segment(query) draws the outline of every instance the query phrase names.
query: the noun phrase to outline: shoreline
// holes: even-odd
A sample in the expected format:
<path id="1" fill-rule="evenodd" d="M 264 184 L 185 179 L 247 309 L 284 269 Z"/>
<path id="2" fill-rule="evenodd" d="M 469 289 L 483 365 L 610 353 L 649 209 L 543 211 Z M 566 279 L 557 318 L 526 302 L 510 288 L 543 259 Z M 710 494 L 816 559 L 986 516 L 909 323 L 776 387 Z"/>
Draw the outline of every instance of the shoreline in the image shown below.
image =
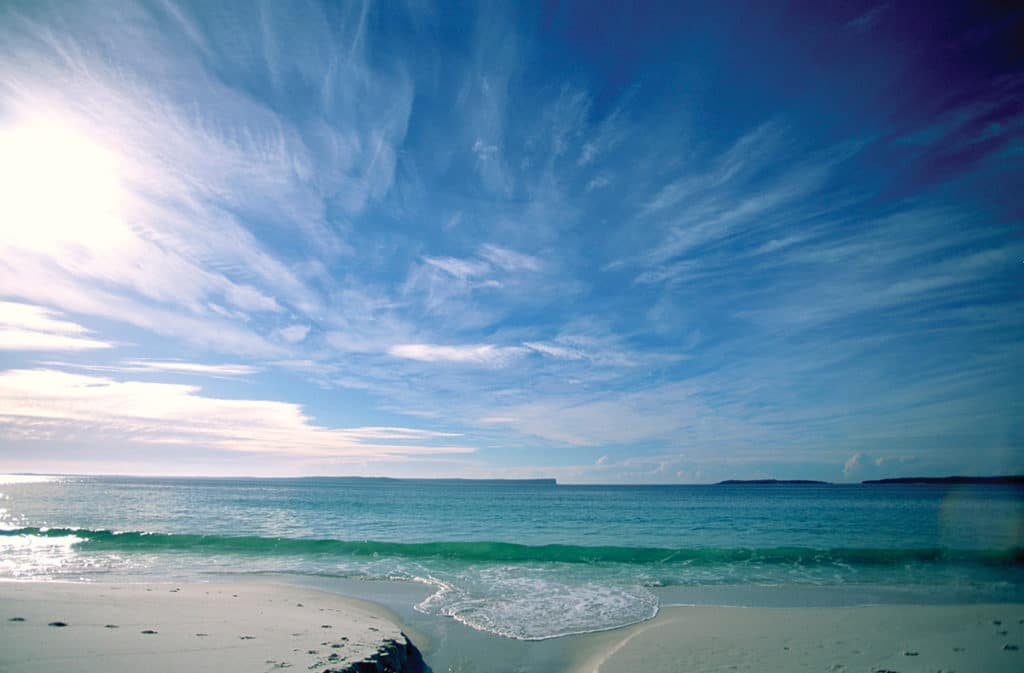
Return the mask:
<path id="1" fill-rule="evenodd" d="M 84 673 L 151 671 L 215 670 L 225 673 L 271 672 L 289 668 L 344 673 L 370 671 L 413 673 L 424 670 L 420 652 L 385 609 L 364 601 L 313 589 L 266 583 L 155 583 L 149 584 L 0 581 L 0 671 L 26 673 L 59 670 L 69 665 Z"/>
<path id="2" fill-rule="evenodd" d="M 0 581 L 0 672 L 35 673 L 72 667 L 86 673 L 108 672 L 207 670 L 270 673 L 288 668 L 331 673 L 375 671 L 460 671 L 486 673 L 516 664 L 521 670 L 574 673 L 676 673 L 681 670 L 727 670 L 789 673 L 796 671 L 935 673 L 1007 673 L 1024 669 L 1024 603 L 974 603 L 728 607 L 663 605 L 654 619 L 614 629 L 537 641 L 509 639 L 473 629 L 450 618 L 416 612 L 412 601 L 424 588 L 406 583 L 308 580 L 304 582 L 226 578 L 213 582 L 156 583 Z M 406 634 L 412 633 L 422 655 Z"/>

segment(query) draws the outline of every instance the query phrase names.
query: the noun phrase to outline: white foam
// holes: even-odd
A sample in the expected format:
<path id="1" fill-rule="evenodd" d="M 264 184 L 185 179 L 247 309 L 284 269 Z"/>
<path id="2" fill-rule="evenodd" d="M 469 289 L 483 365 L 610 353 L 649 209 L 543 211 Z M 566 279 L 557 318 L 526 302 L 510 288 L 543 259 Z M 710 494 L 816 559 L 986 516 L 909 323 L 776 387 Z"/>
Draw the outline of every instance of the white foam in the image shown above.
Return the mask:
<path id="1" fill-rule="evenodd" d="M 460 573 L 456 580 L 446 581 L 434 577 L 416 578 L 436 586 L 437 591 L 415 607 L 421 612 L 448 616 L 474 629 L 521 640 L 540 640 L 617 628 L 649 619 L 657 614 L 658 602 L 654 594 L 641 586 L 621 585 L 562 576 L 537 567 L 502 566 L 477 568 Z"/>

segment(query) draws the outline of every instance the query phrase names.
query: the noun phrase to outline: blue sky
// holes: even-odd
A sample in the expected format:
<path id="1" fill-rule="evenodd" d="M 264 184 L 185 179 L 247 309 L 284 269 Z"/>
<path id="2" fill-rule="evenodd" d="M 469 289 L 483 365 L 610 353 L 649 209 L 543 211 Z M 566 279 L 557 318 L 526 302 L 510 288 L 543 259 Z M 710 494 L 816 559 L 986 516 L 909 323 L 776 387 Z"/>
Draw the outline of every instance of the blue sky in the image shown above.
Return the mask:
<path id="1" fill-rule="evenodd" d="M 694 482 L 761 477 L 845 480 L 911 474 L 1024 472 L 1024 196 L 1024 54 L 1018 41 L 1023 13 L 965 3 L 795 3 L 760 10 L 747 3 L 443 3 L 175 3 L 5 2 L 0 19 L 0 471 L 168 474 L 554 477 L 567 482 Z"/>

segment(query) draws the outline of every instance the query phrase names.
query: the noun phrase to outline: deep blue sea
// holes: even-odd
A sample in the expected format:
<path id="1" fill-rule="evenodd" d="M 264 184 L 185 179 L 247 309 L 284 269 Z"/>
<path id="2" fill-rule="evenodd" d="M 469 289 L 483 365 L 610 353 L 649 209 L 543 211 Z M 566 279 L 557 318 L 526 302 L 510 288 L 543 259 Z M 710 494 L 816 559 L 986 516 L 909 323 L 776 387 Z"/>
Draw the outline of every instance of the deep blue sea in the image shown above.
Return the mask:
<path id="1" fill-rule="evenodd" d="M 430 586 L 430 595 L 414 607 L 421 613 L 448 616 L 478 630 L 520 639 L 540 639 L 612 628 L 652 617 L 674 588 L 729 591 L 769 588 L 799 593 L 832 589 L 869 600 L 892 589 L 905 601 L 1020 600 L 1024 597 L 1024 489 L 996 486 L 870 485 L 570 486 L 547 482 L 455 481 L 328 478 L 282 479 L 178 479 L 79 477 L 0 478 L 0 579 L 57 579 L 83 581 L 216 579 L 219 574 L 269 574 L 411 580 Z"/>

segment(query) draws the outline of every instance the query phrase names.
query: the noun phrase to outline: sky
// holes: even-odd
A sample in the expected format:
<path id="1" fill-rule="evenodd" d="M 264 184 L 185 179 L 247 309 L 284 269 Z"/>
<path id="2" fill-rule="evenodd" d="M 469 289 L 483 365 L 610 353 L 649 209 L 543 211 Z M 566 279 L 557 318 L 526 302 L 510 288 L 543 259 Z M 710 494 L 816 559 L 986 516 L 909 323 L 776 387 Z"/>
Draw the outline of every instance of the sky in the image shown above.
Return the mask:
<path id="1" fill-rule="evenodd" d="M 1024 12 L 1007 3 L 473 2 L 30 2 L 0 3 L 0 471 L 253 476 L 553 477 L 562 482 L 700 483 L 730 478 L 807 478 L 840 481 L 911 475 L 1024 473 Z"/>

